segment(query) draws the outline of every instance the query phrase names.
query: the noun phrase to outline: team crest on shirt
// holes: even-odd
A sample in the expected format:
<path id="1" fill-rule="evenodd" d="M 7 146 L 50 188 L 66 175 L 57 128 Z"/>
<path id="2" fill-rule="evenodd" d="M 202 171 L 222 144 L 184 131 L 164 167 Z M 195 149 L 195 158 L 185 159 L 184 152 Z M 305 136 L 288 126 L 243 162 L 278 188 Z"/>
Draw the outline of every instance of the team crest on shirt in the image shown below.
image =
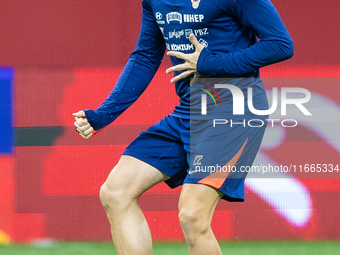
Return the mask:
<path id="1" fill-rule="evenodd" d="M 192 4 L 192 6 L 195 10 L 196 9 L 199 7 L 200 0 L 191 0 Z"/>

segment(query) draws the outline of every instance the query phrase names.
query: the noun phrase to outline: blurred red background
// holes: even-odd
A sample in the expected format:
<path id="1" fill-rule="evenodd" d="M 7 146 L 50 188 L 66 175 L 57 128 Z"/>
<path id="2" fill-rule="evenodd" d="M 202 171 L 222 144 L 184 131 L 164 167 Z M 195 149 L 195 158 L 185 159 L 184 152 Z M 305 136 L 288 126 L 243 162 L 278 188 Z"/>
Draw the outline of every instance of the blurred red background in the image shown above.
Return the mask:
<path id="1" fill-rule="evenodd" d="M 38 2 L 33 0 L 14 0 L 10 1 L 2 1 L 0 11 L 0 29 L 1 33 L 0 48 L 0 65 L 8 65 L 20 67 L 108 67 L 124 65 L 134 47 L 138 35 L 141 15 L 141 6 L 140 1 L 128 0 L 123 1 L 101 0 L 90 0 L 76 1 L 60 0 L 56 1 L 48 0 Z M 338 21 L 340 5 L 338 0 L 316 1 L 302 0 L 298 1 L 290 0 L 285 1 L 273 0 L 294 41 L 296 50 L 294 58 L 286 62 L 285 65 L 340 65 L 340 53 L 338 49 L 340 38 Z"/>

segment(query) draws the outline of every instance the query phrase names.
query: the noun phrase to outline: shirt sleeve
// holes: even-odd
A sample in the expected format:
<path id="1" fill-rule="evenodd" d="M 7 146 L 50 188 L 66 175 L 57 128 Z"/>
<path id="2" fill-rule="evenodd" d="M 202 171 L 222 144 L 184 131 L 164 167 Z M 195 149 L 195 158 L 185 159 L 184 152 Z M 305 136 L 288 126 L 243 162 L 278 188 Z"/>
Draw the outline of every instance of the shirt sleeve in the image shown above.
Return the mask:
<path id="1" fill-rule="evenodd" d="M 243 75 L 256 70 L 264 66 L 268 65 L 288 59 L 293 56 L 294 49 L 293 42 L 283 22 L 273 4 L 268 0 L 234 0 L 236 8 L 234 13 L 244 26 L 251 26 L 260 40 L 246 49 L 236 52 L 231 52 L 224 54 L 218 54 L 210 52 L 208 48 L 203 49 L 199 57 L 197 65 L 197 70 L 200 75 L 215 76 L 226 76 L 233 77 Z"/>
<path id="2" fill-rule="evenodd" d="M 135 102 L 148 86 L 159 67 L 165 51 L 165 43 L 161 32 L 156 22 L 150 6 L 147 2 L 147 0 L 143 0 L 142 4 L 143 8 L 142 21 L 139 37 L 136 46 L 115 85 L 113 89 L 105 101 L 95 110 L 85 110 L 85 114 L 91 126 L 96 130 L 101 129 L 112 122 L 130 106 Z"/>

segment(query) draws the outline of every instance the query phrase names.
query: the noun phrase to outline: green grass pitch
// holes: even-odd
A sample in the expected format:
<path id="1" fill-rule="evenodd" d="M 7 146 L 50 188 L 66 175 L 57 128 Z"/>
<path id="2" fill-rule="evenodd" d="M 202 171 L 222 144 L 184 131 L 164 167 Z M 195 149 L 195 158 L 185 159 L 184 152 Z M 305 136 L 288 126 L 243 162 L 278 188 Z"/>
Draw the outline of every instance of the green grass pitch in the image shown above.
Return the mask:
<path id="1" fill-rule="evenodd" d="M 285 255 L 289 254 L 306 255 L 340 255 L 340 241 L 323 241 L 314 242 L 305 241 L 263 241 L 243 242 L 220 242 L 223 254 L 244 255 Z M 94 255 L 112 255 L 117 254 L 112 243 L 99 243 L 83 242 L 81 243 L 53 243 L 29 245 L 0 245 L 0 255 L 17 255 L 21 254 L 30 255 L 85 255 L 89 254 Z M 188 254 L 188 250 L 185 243 L 173 243 L 169 242 L 159 243 L 160 242 L 154 244 L 154 255 L 180 255 Z"/>

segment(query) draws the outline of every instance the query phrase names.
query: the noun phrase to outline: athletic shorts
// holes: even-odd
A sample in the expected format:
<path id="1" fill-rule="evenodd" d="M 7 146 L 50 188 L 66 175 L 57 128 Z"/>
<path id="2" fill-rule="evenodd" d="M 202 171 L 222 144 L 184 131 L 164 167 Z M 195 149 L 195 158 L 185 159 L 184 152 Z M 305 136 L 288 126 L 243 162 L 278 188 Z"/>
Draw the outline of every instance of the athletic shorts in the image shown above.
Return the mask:
<path id="1" fill-rule="evenodd" d="M 150 127 L 147 131 L 143 132 L 127 147 L 123 155 L 129 155 L 145 162 L 153 166 L 165 174 L 170 178 L 166 182 L 169 187 L 174 188 L 186 183 L 193 183 L 204 184 L 215 188 L 221 191 L 225 195 L 221 198 L 231 202 L 240 202 L 244 201 L 244 183 L 247 173 L 246 169 L 251 166 L 259 149 L 265 130 L 265 126 L 255 126 L 253 122 L 250 127 L 245 121 L 234 122 L 233 125 L 227 124 L 213 126 L 213 120 L 194 120 L 178 118 L 172 115 L 168 115 L 158 123 Z"/>

